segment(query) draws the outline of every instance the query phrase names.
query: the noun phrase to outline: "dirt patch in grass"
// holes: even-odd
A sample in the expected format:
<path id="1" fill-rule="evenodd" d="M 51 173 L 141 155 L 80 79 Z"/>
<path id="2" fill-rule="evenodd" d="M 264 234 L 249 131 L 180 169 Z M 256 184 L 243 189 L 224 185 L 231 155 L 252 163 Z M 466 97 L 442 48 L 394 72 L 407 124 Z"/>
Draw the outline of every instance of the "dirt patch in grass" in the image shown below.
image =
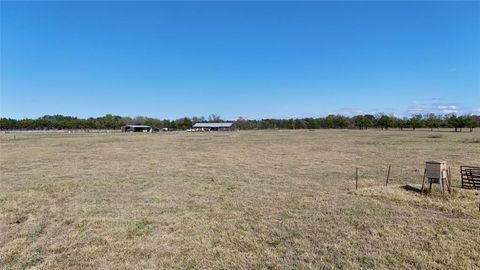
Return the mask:
<path id="1" fill-rule="evenodd" d="M 428 137 L 426 138 L 434 139 L 443 138 L 443 135 L 441 134 L 431 134 L 426 136 Z"/>
<path id="2" fill-rule="evenodd" d="M 469 138 L 462 141 L 465 143 L 480 143 L 480 138 Z"/>

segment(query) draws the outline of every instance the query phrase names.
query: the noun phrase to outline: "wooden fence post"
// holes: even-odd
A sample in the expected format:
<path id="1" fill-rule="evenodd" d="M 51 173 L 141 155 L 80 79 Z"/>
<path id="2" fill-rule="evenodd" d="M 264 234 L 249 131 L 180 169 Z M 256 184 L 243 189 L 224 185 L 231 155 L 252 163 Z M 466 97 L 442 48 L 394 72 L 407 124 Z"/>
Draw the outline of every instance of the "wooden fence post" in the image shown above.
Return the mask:
<path id="1" fill-rule="evenodd" d="M 358 188 L 358 168 L 356 168 L 356 180 L 355 187 L 357 191 Z"/>
<path id="2" fill-rule="evenodd" d="M 388 170 L 386 181 L 386 188 L 388 185 L 389 178 L 391 167 L 391 165 L 389 165 Z"/>

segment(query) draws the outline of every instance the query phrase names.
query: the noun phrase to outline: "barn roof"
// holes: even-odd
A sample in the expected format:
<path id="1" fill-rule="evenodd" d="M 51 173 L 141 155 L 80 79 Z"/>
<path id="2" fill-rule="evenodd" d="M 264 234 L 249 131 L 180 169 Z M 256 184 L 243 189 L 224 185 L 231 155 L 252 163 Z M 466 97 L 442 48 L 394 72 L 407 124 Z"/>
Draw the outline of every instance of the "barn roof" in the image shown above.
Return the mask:
<path id="1" fill-rule="evenodd" d="M 233 123 L 197 123 L 193 125 L 193 128 L 228 128 L 232 127 Z"/>
<path id="2" fill-rule="evenodd" d="M 126 127 L 137 128 L 151 128 L 151 126 L 145 125 L 126 125 Z"/>

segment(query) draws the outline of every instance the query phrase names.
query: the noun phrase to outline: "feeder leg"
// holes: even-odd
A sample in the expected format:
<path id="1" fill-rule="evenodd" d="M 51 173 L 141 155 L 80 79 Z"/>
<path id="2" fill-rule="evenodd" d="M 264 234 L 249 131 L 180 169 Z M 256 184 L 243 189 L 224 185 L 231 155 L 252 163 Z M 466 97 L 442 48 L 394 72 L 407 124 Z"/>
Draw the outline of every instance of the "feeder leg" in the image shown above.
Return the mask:
<path id="1" fill-rule="evenodd" d="M 442 189 L 442 193 L 444 193 L 445 186 L 444 185 L 444 180 L 443 175 L 440 182 L 440 184 Z"/>
<path id="2" fill-rule="evenodd" d="M 442 191 L 442 195 L 444 192 L 444 185 L 443 178 L 443 174 L 441 174 L 439 180 L 439 184 Z"/>
<path id="3" fill-rule="evenodd" d="M 450 167 L 447 172 L 448 189 L 448 192 L 451 193 L 451 182 L 450 171 Z"/>
<path id="4" fill-rule="evenodd" d="M 426 170 L 425 168 L 424 172 L 422 184 L 421 193 L 423 194 L 425 183 Z"/>

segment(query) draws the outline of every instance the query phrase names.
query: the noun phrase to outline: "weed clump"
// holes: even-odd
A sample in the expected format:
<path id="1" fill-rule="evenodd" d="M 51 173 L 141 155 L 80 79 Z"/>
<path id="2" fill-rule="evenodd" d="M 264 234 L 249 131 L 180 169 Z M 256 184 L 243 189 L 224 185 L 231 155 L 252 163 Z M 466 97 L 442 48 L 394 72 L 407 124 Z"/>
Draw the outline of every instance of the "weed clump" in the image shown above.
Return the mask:
<path id="1" fill-rule="evenodd" d="M 128 233 L 129 237 L 133 237 L 138 236 L 148 235 L 152 234 L 153 230 L 153 226 L 150 221 L 141 220 L 143 221 L 138 221 L 129 226 L 128 231 Z"/>

